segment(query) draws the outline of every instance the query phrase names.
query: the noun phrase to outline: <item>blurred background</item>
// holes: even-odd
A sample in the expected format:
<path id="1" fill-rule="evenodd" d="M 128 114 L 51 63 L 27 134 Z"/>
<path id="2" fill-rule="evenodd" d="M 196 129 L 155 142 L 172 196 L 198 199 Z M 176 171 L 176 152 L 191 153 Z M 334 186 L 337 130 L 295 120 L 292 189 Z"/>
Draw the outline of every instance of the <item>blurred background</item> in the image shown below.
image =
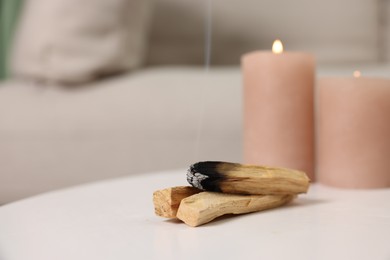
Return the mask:
<path id="1" fill-rule="evenodd" d="M 390 0 L 294 0 L 246 0 L 242 1 L 202 0 L 198 1 L 180 0 L 0 0 L 0 203 L 5 203 L 54 189 L 102 179 L 185 167 L 197 160 L 241 161 L 242 111 L 240 57 L 245 53 L 256 50 L 269 50 L 275 38 L 281 39 L 287 51 L 302 51 L 314 53 L 318 64 L 318 76 L 349 75 L 358 68 L 367 76 L 390 77 Z"/>

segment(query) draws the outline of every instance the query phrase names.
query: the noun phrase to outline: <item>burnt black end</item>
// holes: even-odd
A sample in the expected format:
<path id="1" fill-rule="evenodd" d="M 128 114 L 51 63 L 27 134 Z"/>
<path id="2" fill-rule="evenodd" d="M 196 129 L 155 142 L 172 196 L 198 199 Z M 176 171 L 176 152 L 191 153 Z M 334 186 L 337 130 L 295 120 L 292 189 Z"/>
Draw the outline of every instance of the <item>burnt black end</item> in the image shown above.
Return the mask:
<path id="1" fill-rule="evenodd" d="M 219 182 L 223 179 L 223 175 L 218 172 L 218 165 L 223 162 L 211 161 L 207 161 L 205 162 L 199 162 L 191 165 L 187 173 L 187 181 L 193 186 L 200 189 L 217 192 L 222 192 L 219 186 Z"/>

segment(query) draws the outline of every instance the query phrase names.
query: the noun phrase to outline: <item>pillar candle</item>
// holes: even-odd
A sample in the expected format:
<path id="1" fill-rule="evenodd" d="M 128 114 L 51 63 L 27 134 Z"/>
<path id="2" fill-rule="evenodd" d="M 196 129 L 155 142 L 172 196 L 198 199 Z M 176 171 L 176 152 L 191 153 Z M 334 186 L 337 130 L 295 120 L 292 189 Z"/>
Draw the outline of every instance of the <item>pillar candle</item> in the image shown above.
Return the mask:
<path id="1" fill-rule="evenodd" d="M 317 172 L 318 180 L 322 183 L 334 186 L 348 188 L 369 188 L 390 187 L 390 79 L 355 77 L 349 78 L 323 78 L 319 80 L 318 87 L 318 112 L 317 159 Z"/>
<path id="2" fill-rule="evenodd" d="M 258 164 L 291 168 L 304 171 L 313 181 L 314 177 L 314 113 L 313 102 L 315 63 L 314 58 L 311 54 L 300 52 L 285 52 L 277 53 L 269 51 L 258 51 L 246 54 L 242 57 L 244 109 L 244 163 Z"/>

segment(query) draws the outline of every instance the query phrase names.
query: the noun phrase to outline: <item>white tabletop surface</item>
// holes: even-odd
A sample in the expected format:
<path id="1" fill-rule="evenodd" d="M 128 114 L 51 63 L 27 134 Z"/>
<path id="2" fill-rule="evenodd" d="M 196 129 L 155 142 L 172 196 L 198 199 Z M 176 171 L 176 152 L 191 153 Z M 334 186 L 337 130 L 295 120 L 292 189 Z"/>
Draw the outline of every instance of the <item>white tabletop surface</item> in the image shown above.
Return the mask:
<path id="1" fill-rule="evenodd" d="M 199 227 L 194 228 L 177 221 L 168 220 L 155 216 L 152 201 L 153 190 L 185 184 L 185 169 L 130 177 L 100 182 L 45 194 L 0 207 L 0 260 L 53 260 L 148 259 L 347 259 L 390 259 L 390 189 L 372 190 L 341 190 L 318 185 L 312 185 L 308 194 L 299 196 L 297 200 L 286 207 L 239 216 L 224 218 Z"/>

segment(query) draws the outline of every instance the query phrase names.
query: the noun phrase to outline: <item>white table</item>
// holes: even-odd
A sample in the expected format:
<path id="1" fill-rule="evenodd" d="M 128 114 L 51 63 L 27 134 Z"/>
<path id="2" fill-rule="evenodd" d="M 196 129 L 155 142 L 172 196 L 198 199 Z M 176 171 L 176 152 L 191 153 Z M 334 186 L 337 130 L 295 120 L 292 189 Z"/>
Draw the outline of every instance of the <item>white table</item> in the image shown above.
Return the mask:
<path id="1" fill-rule="evenodd" d="M 154 190 L 171 186 L 186 185 L 184 170 L 135 176 L 90 184 L 45 194 L 0 207 L 0 260 L 45 260 L 156 259 L 352 259 L 390 259 L 390 189 L 374 190 L 341 190 L 313 184 L 308 195 L 302 195 L 291 205 L 281 208 L 234 217 L 225 218 L 196 228 L 190 227 L 177 221 L 168 220 L 155 216 L 152 201 L 152 194 Z"/>

